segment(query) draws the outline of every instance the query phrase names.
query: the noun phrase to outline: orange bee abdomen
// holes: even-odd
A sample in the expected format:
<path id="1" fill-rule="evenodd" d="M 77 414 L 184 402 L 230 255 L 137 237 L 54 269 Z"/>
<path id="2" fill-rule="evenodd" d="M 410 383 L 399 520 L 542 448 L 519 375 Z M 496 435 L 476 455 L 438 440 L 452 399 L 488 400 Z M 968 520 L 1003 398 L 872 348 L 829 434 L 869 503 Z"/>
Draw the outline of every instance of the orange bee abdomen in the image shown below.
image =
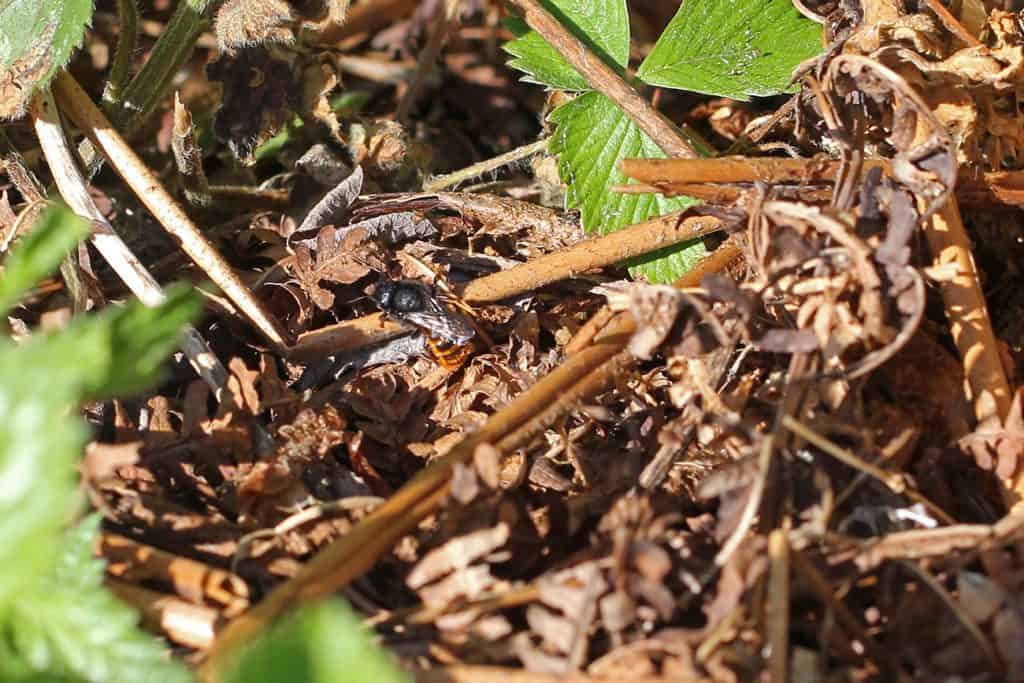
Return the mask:
<path id="1" fill-rule="evenodd" d="M 449 371 L 455 371 L 464 365 L 474 351 L 474 343 L 459 345 L 453 344 L 444 340 L 426 336 L 427 344 L 431 356 L 438 365 Z"/>

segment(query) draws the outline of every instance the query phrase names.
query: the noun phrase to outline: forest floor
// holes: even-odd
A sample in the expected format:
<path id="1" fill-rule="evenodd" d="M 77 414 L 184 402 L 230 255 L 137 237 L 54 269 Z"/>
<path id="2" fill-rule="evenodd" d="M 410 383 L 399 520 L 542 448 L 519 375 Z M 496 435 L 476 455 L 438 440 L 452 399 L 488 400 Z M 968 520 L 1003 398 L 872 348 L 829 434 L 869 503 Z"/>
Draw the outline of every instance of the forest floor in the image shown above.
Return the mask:
<path id="1" fill-rule="evenodd" d="M 109 585 L 190 663 L 201 667 L 304 601 L 340 592 L 405 668 L 422 681 L 1024 680 L 1024 516 L 1011 514 L 1024 489 L 1024 417 L 1016 387 L 1024 362 L 1024 122 L 1018 96 L 1024 81 L 1024 24 L 993 2 L 800 2 L 800 9 L 821 24 L 823 54 L 804 65 L 789 93 L 743 101 L 654 88 L 643 93 L 670 122 L 686 125 L 722 156 L 625 163 L 632 189 L 703 200 L 680 214 L 601 237 L 585 233 L 545 142 L 558 128 L 546 115 L 566 96 L 523 81 L 501 46 L 512 38 L 501 2 L 364 0 L 321 43 L 288 53 L 282 44 L 219 54 L 218 43 L 251 39 L 266 26 L 221 22 L 216 33 L 203 33 L 170 95 L 126 139 L 251 294 L 260 313 L 227 294 L 209 294 L 198 330 L 228 373 L 202 380 L 179 353 L 168 381 L 144 396 L 86 406 L 93 433 L 81 470 L 85 491 L 104 518 L 100 543 Z M 91 198 L 159 281 L 215 279 L 200 255 L 181 250 L 116 172 L 105 166 L 90 184 Z M 646 284 L 618 262 L 664 247 L 664 231 L 703 233 L 707 256 L 673 286 Z M 117 3 L 99 1 L 86 45 L 68 71 L 97 102 L 116 45 Z M 58 325 L 81 303 L 55 278 L 13 316 L 14 326 Z M 676 3 L 631 0 L 632 58 L 642 58 L 675 13 Z M 109 265 L 82 247 L 80 295 L 89 307 L 128 295 Z M 144 59 L 171 12 L 167 2 L 146 1 L 137 59 Z M 27 128 L 8 132 L 26 150 L 36 143 Z M 510 157 L 455 176 L 446 175 L 510 152 Z M 13 188 L 6 226 L 22 209 Z M 73 109 L 74 98 L 60 85 L 56 101 Z"/>

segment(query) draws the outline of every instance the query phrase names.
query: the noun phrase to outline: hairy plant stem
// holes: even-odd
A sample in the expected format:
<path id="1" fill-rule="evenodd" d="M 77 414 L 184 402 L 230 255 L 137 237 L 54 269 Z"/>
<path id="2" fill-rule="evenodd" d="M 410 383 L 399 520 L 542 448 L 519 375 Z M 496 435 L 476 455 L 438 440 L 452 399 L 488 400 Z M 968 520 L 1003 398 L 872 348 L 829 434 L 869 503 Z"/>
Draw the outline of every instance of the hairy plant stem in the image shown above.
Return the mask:
<path id="1" fill-rule="evenodd" d="M 114 58 L 102 98 L 105 107 L 114 107 L 122 100 L 124 87 L 128 80 L 138 37 L 138 9 L 136 5 L 136 0 L 118 0 L 118 40 Z"/>
<path id="2" fill-rule="evenodd" d="M 539 140 L 519 147 L 502 154 L 445 175 L 439 176 L 423 184 L 423 192 L 435 192 L 448 189 L 465 181 L 477 178 L 505 166 L 545 151 L 550 141 L 549 136 Z"/>
<path id="3" fill-rule="evenodd" d="M 145 65 L 126 87 L 122 99 L 109 109 L 109 114 L 116 127 L 125 127 L 123 134 L 129 136 L 139 127 L 171 85 L 173 77 L 189 57 L 198 37 L 207 26 L 206 11 L 217 3 L 213 0 L 181 0 Z"/>
<path id="4" fill-rule="evenodd" d="M 219 4 L 218 0 L 181 0 L 156 43 L 146 63 L 122 91 L 119 98 L 108 100 L 104 96 L 104 107 L 111 120 L 124 137 L 129 138 L 140 128 L 171 85 L 174 76 L 189 57 L 199 35 L 207 28 L 209 12 Z M 102 164 L 103 159 L 90 140 L 84 140 L 79 147 L 79 154 L 84 165 L 88 169 L 87 177 L 93 177 Z"/>

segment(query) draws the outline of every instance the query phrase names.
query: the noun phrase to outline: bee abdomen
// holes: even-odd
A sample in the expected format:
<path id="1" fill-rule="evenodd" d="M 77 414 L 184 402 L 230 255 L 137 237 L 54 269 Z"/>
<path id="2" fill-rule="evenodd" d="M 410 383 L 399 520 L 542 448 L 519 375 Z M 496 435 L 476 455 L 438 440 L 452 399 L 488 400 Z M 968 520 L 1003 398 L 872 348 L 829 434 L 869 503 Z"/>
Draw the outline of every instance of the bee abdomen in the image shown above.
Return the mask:
<path id="1" fill-rule="evenodd" d="M 438 365 L 447 370 L 452 371 L 456 370 L 466 363 L 473 352 L 474 346 L 472 342 L 464 344 L 454 344 L 446 340 L 426 335 L 427 346 L 431 356 Z"/>

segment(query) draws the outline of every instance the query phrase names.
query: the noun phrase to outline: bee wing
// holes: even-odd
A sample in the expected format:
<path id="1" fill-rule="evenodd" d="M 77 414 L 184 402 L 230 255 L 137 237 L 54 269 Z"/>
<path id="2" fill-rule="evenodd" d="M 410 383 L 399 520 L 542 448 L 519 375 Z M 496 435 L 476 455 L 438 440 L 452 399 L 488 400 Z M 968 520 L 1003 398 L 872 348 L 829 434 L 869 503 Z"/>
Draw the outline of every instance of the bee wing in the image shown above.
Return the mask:
<path id="1" fill-rule="evenodd" d="M 457 313 L 453 313 L 444 319 L 444 323 L 437 329 L 432 331 L 435 337 L 440 337 L 455 345 L 463 345 L 469 343 L 474 337 L 476 332 L 472 325 L 461 315 Z"/>
<path id="2" fill-rule="evenodd" d="M 464 316 L 457 312 L 450 310 L 433 297 L 429 297 L 425 303 L 424 310 L 419 312 L 411 312 L 403 314 L 403 319 L 427 332 L 433 337 L 455 345 L 467 344 L 475 335 L 475 329 Z"/>

